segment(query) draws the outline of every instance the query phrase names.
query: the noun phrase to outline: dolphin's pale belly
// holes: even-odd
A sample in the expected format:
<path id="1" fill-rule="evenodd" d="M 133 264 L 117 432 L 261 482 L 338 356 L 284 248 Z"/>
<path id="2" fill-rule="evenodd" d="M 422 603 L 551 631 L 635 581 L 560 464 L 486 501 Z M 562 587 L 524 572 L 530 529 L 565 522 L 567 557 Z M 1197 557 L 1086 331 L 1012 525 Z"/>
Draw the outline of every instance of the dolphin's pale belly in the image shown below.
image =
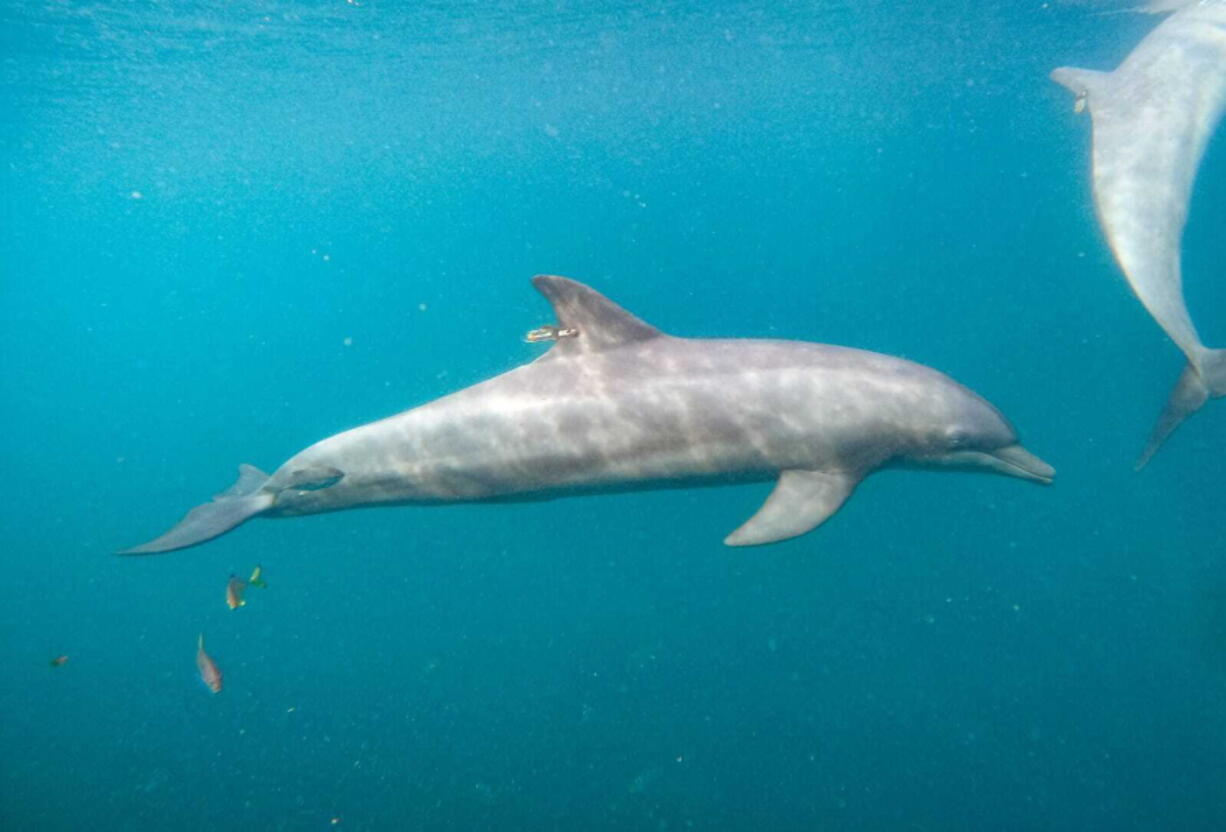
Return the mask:
<path id="1" fill-rule="evenodd" d="M 346 474 L 336 486 L 313 492 L 285 492 L 269 514 L 304 514 L 383 502 L 477 500 L 558 490 L 615 487 L 620 483 L 729 477 L 768 478 L 787 468 L 866 471 L 899 452 L 898 421 L 940 374 L 909 362 L 859 351 L 790 342 L 750 341 L 695 341 L 676 339 L 663 350 L 659 344 L 637 356 L 617 355 L 616 365 L 602 366 L 599 357 L 534 363 L 405 413 L 331 437 L 302 452 L 283 467 L 331 466 Z M 865 357 L 878 363 L 874 373 L 865 373 Z"/>

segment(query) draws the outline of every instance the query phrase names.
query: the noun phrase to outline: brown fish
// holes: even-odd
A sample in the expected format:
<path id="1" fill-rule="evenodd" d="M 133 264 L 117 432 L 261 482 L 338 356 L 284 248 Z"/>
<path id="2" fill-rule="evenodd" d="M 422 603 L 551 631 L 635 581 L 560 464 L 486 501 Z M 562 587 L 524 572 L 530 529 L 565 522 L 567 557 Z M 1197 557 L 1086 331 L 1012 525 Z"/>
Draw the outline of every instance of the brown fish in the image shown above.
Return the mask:
<path id="1" fill-rule="evenodd" d="M 201 679 L 214 694 L 219 693 L 223 688 L 222 673 L 214 661 L 204 650 L 203 635 L 201 632 L 198 639 L 198 650 L 196 656 L 196 661 Z"/>
<path id="2" fill-rule="evenodd" d="M 246 604 L 246 602 L 242 597 L 242 593 L 246 586 L 246 581 L 232 574 L 229 578 L 226 588 L 226 603 L 231 610 L 235 609 Z"/>
<path id="3" fill-rule="evenodd" d="M 234 574 L 230 575 L 226 589 L 226 602 L 231 610 L 247 604 L 242 595 L 247 586 L 266 587 L 266 582 L 261 578 L 262 567 L 257 565 L 252 573 L 251 577 L 245 581 Z"/>
<path id="4" fill-rule="evenodd" d="M 50 665 L 54 667 L 59 667 L 64 665 L 68 661 L 69 657 L 65 654 L 66 655 L 60 655 L 50 660 Z"/>

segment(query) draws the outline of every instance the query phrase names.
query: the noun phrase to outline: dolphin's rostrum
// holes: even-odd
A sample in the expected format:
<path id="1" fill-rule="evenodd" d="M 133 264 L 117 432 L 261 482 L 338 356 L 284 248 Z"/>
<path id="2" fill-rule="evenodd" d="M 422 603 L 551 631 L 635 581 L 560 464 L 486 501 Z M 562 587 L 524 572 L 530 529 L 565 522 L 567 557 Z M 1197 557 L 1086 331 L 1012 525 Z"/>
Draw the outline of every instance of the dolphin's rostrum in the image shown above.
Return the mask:
<path id="1" fill-rule="evenodd" d="M 269 476 L 245 464 L 234 486 L 191 512 L 169 532 L 124 554 L 158 553 L 202 543 L 256 515 L 283 517 L 371 505 L 546 497 L 603 490 L 778 478 L 776 487 L 759 511 L 724 540 L 729 545 L 766 544 L 806 533 L 834 514 L 866 474 L 894 461 L 991 470 L 1042 483 L 1050 483 L 1055 470 L 1017 444 L 1015 431 L 991 404 L 943 374 L 913 362 L 861 350 L 796 341 L 677 338 L 662 333 L 583 284 L 558 276 L 537 276 L 533 284 L 552 303 L 559 329 L 570 332 L 537 360 L 489 380 L 392 417 L 331 436 L 302 451 Z"/>

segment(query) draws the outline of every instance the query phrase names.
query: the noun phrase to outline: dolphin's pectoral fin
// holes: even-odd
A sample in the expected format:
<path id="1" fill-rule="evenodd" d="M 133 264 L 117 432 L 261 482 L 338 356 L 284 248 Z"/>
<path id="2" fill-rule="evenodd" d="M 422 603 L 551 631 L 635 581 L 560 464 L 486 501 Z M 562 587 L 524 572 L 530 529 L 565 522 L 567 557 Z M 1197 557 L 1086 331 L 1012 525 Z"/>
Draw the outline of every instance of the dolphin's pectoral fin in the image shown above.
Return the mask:
<path id="1" fill-rule="evenodd" d="M 187 513 L 182 520 L 166 533 L 153 540 L 117 553 L 124 555 L 153 554 L 184 548 L 208 541 L 234 528 L 250 518 L 268 509 L 274 503 L 275 495 L 261 489 L 268 477 L 253 466 L 242 465 L 239 478 L 230 488 L 216 496 L 213 501 L 196 507 Z"/>
<path id="2" fill-rule="evenodd" d="M 330 466 L 312 466 L 307 468 L 295 470 L 290 475 L 285 487 L 305 491 L 314 491 L 330 487 L 340 481 L 344 476 L 344 472 Z"/>
<path id="3" fill-rule="evenodd" d="M 736 546 L 756 545 L 780 541 L 801 535 L 817 527 L 837 511 L 855 488 L 862 477 L 854 473 L 798 470 L 782 471 L 774 489 L 757 513 L 724 540 L 725 545 Z"/>
<path id="4" fill-rule="evenodd" d="M 1187 417 L 1201 408 L 1209 397 L 1210 392 L 1200 374 L 1192 365 L 1188 363 L 1176 384 L 1158 421 L 1152 431 L 1145 448 L 1135 465 L 1135 471 L 1143 468 L 1166 440 Z"/>
<path id="5" fill-rule="evenodd" d="M 557 321 L 556 331 L 569 331 L 567 337 L 560 338 L 544 357 L 598 352 L 633 342 L 661 336 L 660 331 L 636 317 L 588 286 L 564 277 L 549 275 L 539 275 L 533 278 L 533 284 L 552 305 Z"/>

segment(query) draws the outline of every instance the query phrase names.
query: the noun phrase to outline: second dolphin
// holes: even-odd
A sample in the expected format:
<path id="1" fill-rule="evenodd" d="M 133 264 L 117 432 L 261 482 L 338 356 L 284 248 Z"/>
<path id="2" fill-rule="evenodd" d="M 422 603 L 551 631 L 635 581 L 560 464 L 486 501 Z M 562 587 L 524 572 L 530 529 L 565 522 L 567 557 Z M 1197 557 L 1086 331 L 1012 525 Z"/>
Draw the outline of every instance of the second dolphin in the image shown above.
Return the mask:
<path id="1" fill-rule="evenodd" d="M 1202 0 L 1180 4 L 1164 0 L 1150 5 L 1154 11 L 1185 5 L 1148 34 L 1113 73 L 1064 67 L 1052 71 L 1052 78 L 1076 94 L 1078 111 L 1088 104 L 1093 126 L 1093 191 L 1098 217 L 1113 253 L 1133 290 L 1155 320 L 1184 353 L 1188 362 L 1136 466 L 1142 468 L 1179 424 L 1212 397 L 1226 396 L 1226 350 L 1204 346 L 1186 309 L 1182 287 L 1180 244 L 1195 176 L 1208 143 L 1226 108 L 1226 0 Z"/>

